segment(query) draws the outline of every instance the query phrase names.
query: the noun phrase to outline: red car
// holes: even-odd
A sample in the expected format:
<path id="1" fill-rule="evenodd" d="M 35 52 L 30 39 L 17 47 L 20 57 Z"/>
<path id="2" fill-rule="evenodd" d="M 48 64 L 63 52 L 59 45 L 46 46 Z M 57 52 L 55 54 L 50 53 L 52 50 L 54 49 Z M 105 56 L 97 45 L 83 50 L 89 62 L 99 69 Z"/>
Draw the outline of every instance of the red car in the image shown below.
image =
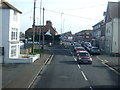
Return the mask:
<path id="1" fill-rule="evenodd" d="M 79 52 L 84 51 L 86 51 L 84 47 L 78 47 L 77 46 L 76 53 L 78 56 Z"/>
<path id="2" fill-rule="evenodd" d="M 88 63 L 92 64 L 92 59 L 90 55 L 87 51 L 83 51 L 79 52 L 79 53 L 77 57 L 77 62 L 80 63 Z"/>

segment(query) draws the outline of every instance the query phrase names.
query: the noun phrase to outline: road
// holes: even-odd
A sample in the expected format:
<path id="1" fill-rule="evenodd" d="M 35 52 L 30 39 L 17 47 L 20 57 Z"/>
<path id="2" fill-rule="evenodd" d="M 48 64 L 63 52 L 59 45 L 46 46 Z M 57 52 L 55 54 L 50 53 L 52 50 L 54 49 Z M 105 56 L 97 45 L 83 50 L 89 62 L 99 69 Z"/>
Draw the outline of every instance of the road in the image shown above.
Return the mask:
<path id="1" fill-rule="evenodd" d="M 103 64 L 102 63 L 97 57 L 97 55 L 93 55 L 92 58 L 93 58 L 93 62 L 91 66 L 91 64 L 81 64 L 79 65 L 76 61 L 76 57 L 72 48 L 68 49 L 66 49 L 62 46 L 58 45 L 54 46 L 48 48 L 53 52 L 53 56 L 49 62 L 48 63 L 44 68 L 41 73 L 40 72 L 35 82 L 33 83 L 32 88 L 87 88 L 91 90 L 95 88 L 114 88 L 118 87 L 119 77 L 120 79 L 119 75 L 118 75 L 112 71 L 107 67 Z"/>

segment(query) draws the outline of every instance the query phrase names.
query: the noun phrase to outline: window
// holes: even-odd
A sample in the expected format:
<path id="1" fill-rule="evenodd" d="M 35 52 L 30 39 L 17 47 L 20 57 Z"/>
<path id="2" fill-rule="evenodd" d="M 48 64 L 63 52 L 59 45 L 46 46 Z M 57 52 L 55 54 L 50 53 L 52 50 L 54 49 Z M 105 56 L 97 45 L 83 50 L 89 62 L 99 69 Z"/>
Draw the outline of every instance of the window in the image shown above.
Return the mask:
<path id="1" fill-rule="evenodd" d="M 88 35 L 89 35 L 89 33 L 85 33 Z"/>
<path id="2" fill-rule="evenodd" d="M 12 28 L 11 35 L 11 40 L 17 40 L 18 38 L 18 29 L 16 28 Z"/>
<path id="3" fill-rule="evenodd" d="M 17 11 L 14 11 L 13 18 L 14 21 L 17 21 Z"/>
<path id="4" fill-rule="evenodd" d="M 86 38 L 89 38 L 89 36 L 86 36 Z"/>
<path id="5" fill-rule="evenodd" d="M 15 46 L 11 46 L 11 57 L 15 57 L 16 55 L 17 47 Z"/>

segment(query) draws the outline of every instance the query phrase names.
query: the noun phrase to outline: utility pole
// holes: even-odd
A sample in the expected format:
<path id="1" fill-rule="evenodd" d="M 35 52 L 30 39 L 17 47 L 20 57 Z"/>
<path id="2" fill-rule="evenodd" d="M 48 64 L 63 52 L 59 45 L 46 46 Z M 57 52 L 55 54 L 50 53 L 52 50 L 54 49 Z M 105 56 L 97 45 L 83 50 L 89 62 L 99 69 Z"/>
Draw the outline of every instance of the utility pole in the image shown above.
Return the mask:
<path id="1" fill-rule="evenodd" d="M 40 2 L 40 25 L 39 38 L 39 52 L 40 50 L 41 38 L 41 27 L 42 29 L 41 22 L 41 14 L 42 4 L 42 0 Z"/>
<path id="2" fill-rule="evenodd" d="M 35 35 L 35 10 L 36 4 L 36 0 L 34 0 L 34 6 L 33 19 L 33 23 L 32 27 L 33 31 L 33 42 L 32 49 L 32 53 L 34 53 L 34 47 Z"/>
<path id="3" fill-rule="evenodd" d="M 62 34 L 62 19 L 63 11 L 61 14 L 61 36 Z"/>
<path id="4" fill-rule="evenodd" d="M 42 45 L 43 43 L 42 49 L 44 49 L 44 10 L 45 10 L 43 6 L 43 41 Z"/>

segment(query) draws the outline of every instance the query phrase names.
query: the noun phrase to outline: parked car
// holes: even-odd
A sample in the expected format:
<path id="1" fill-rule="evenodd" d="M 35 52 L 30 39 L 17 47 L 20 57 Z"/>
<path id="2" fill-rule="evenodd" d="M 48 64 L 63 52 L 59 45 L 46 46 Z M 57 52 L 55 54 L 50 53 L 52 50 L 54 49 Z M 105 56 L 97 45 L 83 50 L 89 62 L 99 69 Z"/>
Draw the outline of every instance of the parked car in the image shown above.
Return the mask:
<path id="1" fill-rule="evenodd" d="M 87 51 L 89 52 L 92 47 L 91 45 L 88 45 L 86 48 Z"/>
<path id="2" fill-rule="evenodd" d="M 89 42 L 84 42 L 83 47 L 84 45 L 84 47 L 86 50 L 88 46 L 91 46 L 91 43 Z"/>
<path id="3" fill-rule="evenodd" d="M 97 47 L 91 47 L 90 52 L 89 50 L 90 54 L 100 54 L 100 49 Z"/>
<path id="4" fill-rule="evenodd" d="M 82 63 L 87 63 L 92 64 L 92 59 L 90 55 L 87 51 L 83 51 L 79 52 L 79 53 L 77 57 L 77 61 L 79 64 Z"/>
<path id="5" fill-rule="evenodd" d="M 77 47 L 76 51 L 76 55 L 80 54 L 79 53 L 79 52 L 84 51 L 86 51 L 84 47 Z"/>

